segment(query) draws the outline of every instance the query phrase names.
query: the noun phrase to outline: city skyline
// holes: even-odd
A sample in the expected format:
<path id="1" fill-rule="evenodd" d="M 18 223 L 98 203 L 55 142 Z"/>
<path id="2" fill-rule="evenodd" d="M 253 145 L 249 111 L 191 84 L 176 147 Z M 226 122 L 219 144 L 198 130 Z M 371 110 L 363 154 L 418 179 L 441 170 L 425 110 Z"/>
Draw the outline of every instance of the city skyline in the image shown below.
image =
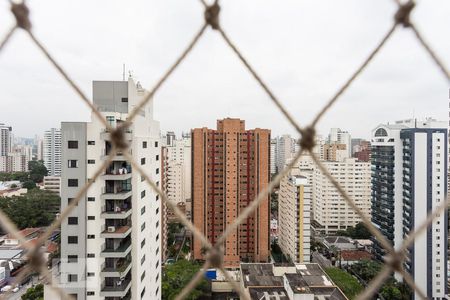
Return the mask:
<path id="1" fill-rule="evenodd" d="M 375 3 L 351 1 L 345 7 L 333 2 L 312 3 L 294 2 L 279 7 L 272 3 L 258 4 L 258 14 L 250 12 L 255 3 L 243 5 L 230 1 L 222 7 L 221 22 L 247 58 L 301 125 L 307 124 L 366 56 L 387 30 L 395 12 L 395 2 L 389 1 Z M 127 77 L 129 68 L 145 89 L 151 87 L 179 54 L 200 25 L 202 8 L 197 1 L 179 3 L 153 1 L 149 3 L 140 2 L 125 8 L 114 3 L 105 7 L 100 3 L 88 3 L 93 10 L 84 10 L 84 2 L 75 4 L 42 2 L 29 4 L 36 33 L 87 95 L 92 95 L 90 78 L 122 80 L 122 63 L 126 64 Z M 273 135 L 294 134 L 292 128 L 226 46 L 209 30 L 171 78 L 155 96 L 155 117 L 160 120 L 163 131 L 181 128 L 185 131 L 202 125 L 214 127 L 214 120 L 226 117 L 236 117 L 247 120 L 256 127 L 272 129 Z M 445 119 L 447 111 L 429 103 L 445 103 L 448 98 L 448 87 L 431 60 L 410 32 L 399 30 L 356 82 L 319 124 L 319 131 L 324 132 L 331 127 L 339 127 L 352 132 L 355 137 L 369 138 L 371 128 L 389 120 L 431 116 L 437 119 Z M 4 84 L 2 120 L 13 127 L 18 136 L 33 136 L 58 125 L 63 120 L 88 121 L 90 111 L 22 34 L 18 33 L 0 54 L 0 78 Z M 450 9 L 450 3 L 444 0 L 418 5 L 412 16 L 432 46 L 447 64 L 445 54 L 450 45 L 450 40 L 441 37 L 445 27 L 450 28 L 450 20 L 446 17 Z M 99 21 L 79 24 L 78 19 L 64 18 L 69 12 L 76 15 L 82 11 L 85 16 Z M 0 16 L 7 28 L 13 20 L 6 12 L 8 3 L 1 3 Z M 15 122 L 19 118 L 16 106 L 28 107 L 19 116 L 37 124 L 33 127 Z M 333 29 L 315 17 L 317 13 L 334 24 Z M 284 28 L 294 28 L 297 38 L 284 32 Z M 133 15 L 125 22 L 116 22 L 116 17 Z M 66 34 L 76 29 L 93 34 Z M 54 21 L 61 25 L 61 30 L 53 32 Z M 110 24 L 107 33 L 103 24 Z M 347 115 L 354 112 L 352 119 Z M 117 38 L 124 38 L 117 44 Z"/>

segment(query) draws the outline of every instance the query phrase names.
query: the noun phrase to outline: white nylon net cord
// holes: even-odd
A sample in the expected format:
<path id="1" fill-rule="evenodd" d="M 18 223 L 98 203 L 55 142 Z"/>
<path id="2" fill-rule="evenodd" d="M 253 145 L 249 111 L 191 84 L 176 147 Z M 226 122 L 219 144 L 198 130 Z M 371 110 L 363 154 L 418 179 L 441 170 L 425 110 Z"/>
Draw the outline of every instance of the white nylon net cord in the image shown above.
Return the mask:
<path id="1" fill-rule="evenodd" d="M 315 127 L 333 105 L 382 49 L 394 33 L 402 27 L 406 30 L 412 30 L 419 43 L 429 55 L 447 81 L 450 83 L 450 74 L 431 46 L 427 43 L 414 24 L 410 19 L 410 14 L 415 6 L 414 1 L 401 2 L 397 0 L 398 9 L 393 19 L 392 26 L 360 66 L 338 90 L 317 115 L 311 124 L 303 127 L 299 125 L 238 49 L 219 22 L 220 8 L 218 0 L 211 4 L 207 4 L 204 0 L 200 0 L 204 7 L 204 22 L 189 44 L 177 59 L 143 98 L 140 104 L 129 115 L 127 122 L 115 129 L 111 128 L 103 117 L 94 107 L 89 99 L 81 90 L 49 52 L 41 41 L 33 34 L 32 25 L 29 19 L 29 10 L 24 2 L 17 3 L 10 1 L 11 11 L 17 22 L 6 34 L 0 42 L 0 53 L 16 31 L 21 30 L 27 32 L 31 40 L 42 52 L 59 73 L 80 97 L 82 101 L 92 109 L 96 117 L 111 131 L 113 149 L 108 160 L 96 171 L 95 175 L 79 192 L 76 197 L 33 246 L 26 242 L 14 223 L 0 210 L 0 225 L 15 238 L 27 249 L 30 259 L 29 264 L 17 275 L 16 282 L 20 283 L 24 277 L 31 273 L 37 272 L 46 279 L 46 283 L 64 299 L 72 299 L 63 290 L 58 287 L 56 282 L 52 282 L 52 278 L 40 253 L 39 249 L 67 216 L 85 194 L 94 180 L 104 171 L 117 151 L 122 151 L 128 147 L 124 134 L 125 129 L 129 126 L 140 109 L 151 100 L 153 96 L 172 73 L 193 49 L 208 27 L 212 28 L 212 33 L 218 33 L 273 102 L 299 134 L 301 150 L 297 153 L 294 158 L 242 212 L 234 222 L 226 230 L 214 246 L 208 241 L 173 203 L 169 201 L 164 193 L 127 152 L 123 151 L 135 170 L 139 172 L 153 189 L 159 194 L 161 198 L 173 211 L 184 225 L 191 230 L 194 236 L 202 241 L 207 251 L 207 257 L 202 269 L 180 293 L 176 299 L 184 299 L 189 293 L 201 280 L 206 269 L 210 267 L 218 268 L 222 272 L 238 294 L 244 299 L 250 299 L 248 293 L 235 282 L 225 270 L 222 264 L 223 257 L 220 246 L 231 232 L 257 208 L 260 202 L 267 198 L 273 189 L 299 160 L 302 154 L 308 152 L 318 166 L 334 186 L 342 195 L 346 202 L 358 215 L 383 248 L 387 251 L 388 255 L 385 265 L 381 271 L 357 299 L 371 299 L 384 282 L 393 271 L 399 272 L 409 286 L 417 292 L 420 297 L 426 299 L 425 293 L 418 288 L 411 277 L 402 267 L 405 256 L 406 250 L 417 236 L 425 231 L 428 226 L 432 223 L 433 219 L 447 208 L 449 203 L 448 198 L 444 203 L 428 216 L 427 220 L 413 232 L 410 233 L 398 251 L 394 250 L 391 245 L 372 224 L 370 219 L 363 214 L 346 192 L 332 176 L 312 151 L 315 138 Z M 5 293 L 1 298 L 7 300 L 9 293 Z"/>

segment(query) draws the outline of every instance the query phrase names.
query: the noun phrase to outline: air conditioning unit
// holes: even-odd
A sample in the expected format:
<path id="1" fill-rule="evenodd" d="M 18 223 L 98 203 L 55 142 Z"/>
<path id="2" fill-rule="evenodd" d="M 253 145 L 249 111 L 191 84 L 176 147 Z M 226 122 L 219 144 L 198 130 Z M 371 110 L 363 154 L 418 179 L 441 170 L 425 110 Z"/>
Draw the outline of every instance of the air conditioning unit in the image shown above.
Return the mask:
<path id="1" fill-rule="evenodd" d="M 109 233 L 115 232 L 115 227 L 113 226 L 109 226 L 108 228 L 108 232 L 111 232 Z"/>

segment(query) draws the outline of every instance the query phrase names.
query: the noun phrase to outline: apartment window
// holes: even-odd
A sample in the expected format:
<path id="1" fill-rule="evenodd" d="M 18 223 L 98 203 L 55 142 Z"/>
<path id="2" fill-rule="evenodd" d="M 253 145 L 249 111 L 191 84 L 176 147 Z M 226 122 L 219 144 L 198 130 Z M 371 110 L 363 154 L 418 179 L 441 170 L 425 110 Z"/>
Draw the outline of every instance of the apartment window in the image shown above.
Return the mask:
<path id="1" fill-rule="evenodd" d="M 158 142 L 156 140 L 154 144 L 156 148 L 157 146 L 158 148 Z"/>
<path id="2" fill-rule="evenodd" d="M 144 287 L 141 293 L 141 298 L 142 300 L 145 294 L 145 287 Z"/>
<path id="3" fill-rule="evenodd" d="M 159 161 L 159 155 L 156 155 L 156 161 Z"/>
<path id="4" fill-rule="evenodd" d="M 68 168 L 78 168 L 78 161 L 76 160 L 68 160 Z"/>
<path id="5" fill-rule="evenodd" d="M 159 212 L 159 206 L 156 210 L 156 214 L 160 213 Z"/>
<path id="6" fill-rule="evenodd" d="M 73 198 L 68 198 L 68 205 L 72 204 L 70 203 L 75 199 Z"/>
<path id="7" fill-rule="evenodd" d="M 143 248 L 145 244 L 146 241 L 145 238 L 144 238 L 141 243 L 141 248 Z"/>
<path id="8" fill-rule="evenodd" d="M 146 207 L 144 205 L 141 209 L 141 214 L 142 216 L 145 212 L 146 211 Z"/>
<path id="9" fill-rule="evenodd" d="M 68 186 L 71 187 L 78 187 L 78 179 L 68 179 Z"/>
<path id="10" fill-rule="evenodd" d="M 160 227 L 159 226 L 159 219 L 156 223 L 156 228 Z"/>
<path id="11" fill-rule="evenodd" d="M 159 239 L 159 234 L 157 234 L 156 239 L 157 242 Z"/>
<path id="12" fill-rule="evenodd" d="M 78 244 L 78 236 L 68 236 L 68 244 Z"/>
<path id="13" fill-rule="evenodd" d="M 88 253 L 87 256 L 87 258 L 95 258 L 95 254 L 93 253 Z"/>
<path id="14" fill-rule="evenodd" d="M 156 256 L 159 252 L 159 246 L 156 250 Z"/>
<path id="15" fill-rule="evenodd" d="M 128 98 L 126 97 L 122 97 L 121 100 L 122 103 L 128 103 Z"/>
<path id="16" fill-rule="evenodd" d="M 145 253 L 141 259 L 141 265 L 143 265 L 144 261 L 145 263 L 146 258 Z"/>
<path id="17" fill-rule="evenodd" d="M 78 223 L 78 217 L 68 217 L 68 225 L 77 225 Z"/>
<path id="18" fill-rule="evenodd" d="M 146 191 L 144 190 L 142 191 L 141 192 L 141 199 L 145 197 L 146 193 Z"/>
<path id="19" fill-rule="evenodd" d="M 92 235 L 87 235 L 87 239 L 95 239 L 95 235 L 94 235 L 90 234 Z"/>
<path id="20" fill-rule="evenodd" d="M 155 294 L 158 295 L 159 291 L 159 285 L 156 290 Z"/>
<path id="21" fill-rule="evenodd" d="M 145 180 L 145 178 L 142 174 L 141 177 L 141 182 Z"/>
<path id="22" fill-rule="evenodd" d="M 158 273 L 155 279 L 155 282 L 157 282 L 159 278 L 159 273 Z"/>
<path id="23" fill-rule="evenodd" d="M 88 141 L 88 145 L 95 145 L 95 141 Z"/>
<path id="24" fill-rule="evenodd" d="M 145 271 L 143 271 L 143 273 L 141 275 L 141 283 L 145 277 Z"/>
<path id="25" fill-rule="evenodd" d="M 95 216 L 88 216 L 88 220 L 95 220 Z"/>
<path id="26" fill-rule="evenodd" d="M 145 221 L 141 226 L 141 233 L 145 228 L 146 226 Z"/>
<path id="27" fill-rule="evenodd" d="M 93 291 L 88 291 L 87 294 L 87 296 L 95 296 L 95 292 Z"/>
<path id="28" fill-rule="evenodd" d="M 76 255 L 68 255 L 68 257 L 67 262 L 70 263 L 77 263 L 78 261 L 78 256 Z"/>
<path id="29" fill-rule="evenodd" d="M 157 194 L 156 197 L 156 201 L 160 200 L 159 199 L 159 194 Z"/>
<path id="30" fill-rule="evenodd" d="M 93 272 L 88 272 L 87 275 L 87 277 L 94 277 L 95 275 L 95 273 Z"/>
<path id="31" fill-rule="evenodd" d="M 71 149 L 78 149 L 78 141 L 75 141 L 71 140 L 69 141 L 68 142 L 68 148 Z"/>
<path id="32" fill-rule="evenodd" d="M 115 127 L 115 117 L 113 116 L 106 116 L 106 120 L 108 124 L 112 127 Z"/>
<path id="33" fill-rule="evenodd" d="M 159 168 L 156 169 L 156 174 L 159 174 Z"/>
<path id="34" fill-rule="evenodd" d="M 75 282 L 79 281 L 77 279 L 77 274 L 68 274 L 68 282 Z"/>
<path id="35" fill-rule="evenodd" d="M 86 162 L 89 164 L 95 164 L 95 160 L 91 159 Z"/>
<path id="36" fill-rule="evenodd" d="M 156 264 L 155 268 L 158 268 L 159 266 L 159 259 Z"/>
<path id="37" fill-rule="evenodd" d="M 144 165 L 146 163 L 146 159 L 145 158 L 141 158 L 141 165 Z"/>
<path id="38" fill-rule="evenodd" d="M 92 202 L 95 201 L 95 197 L 88 197 L 87 200 L 88 201 Z"/>
<path id="39" fill-rule="evenodd" d="M 145 141 L 142 142 L 142 147 L 145 148 L 147 148 L 147 142 Z"/>

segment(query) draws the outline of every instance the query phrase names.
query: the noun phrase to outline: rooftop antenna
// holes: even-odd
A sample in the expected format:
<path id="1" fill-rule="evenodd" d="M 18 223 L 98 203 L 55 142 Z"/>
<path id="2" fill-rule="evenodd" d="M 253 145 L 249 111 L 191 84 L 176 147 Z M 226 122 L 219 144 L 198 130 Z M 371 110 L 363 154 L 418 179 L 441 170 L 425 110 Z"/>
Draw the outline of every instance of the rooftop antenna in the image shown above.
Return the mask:
<path id="1" fill-rule="evenodd" d="M 125 64 L 123 64 L 123 81 L 125 81 Z"/>

